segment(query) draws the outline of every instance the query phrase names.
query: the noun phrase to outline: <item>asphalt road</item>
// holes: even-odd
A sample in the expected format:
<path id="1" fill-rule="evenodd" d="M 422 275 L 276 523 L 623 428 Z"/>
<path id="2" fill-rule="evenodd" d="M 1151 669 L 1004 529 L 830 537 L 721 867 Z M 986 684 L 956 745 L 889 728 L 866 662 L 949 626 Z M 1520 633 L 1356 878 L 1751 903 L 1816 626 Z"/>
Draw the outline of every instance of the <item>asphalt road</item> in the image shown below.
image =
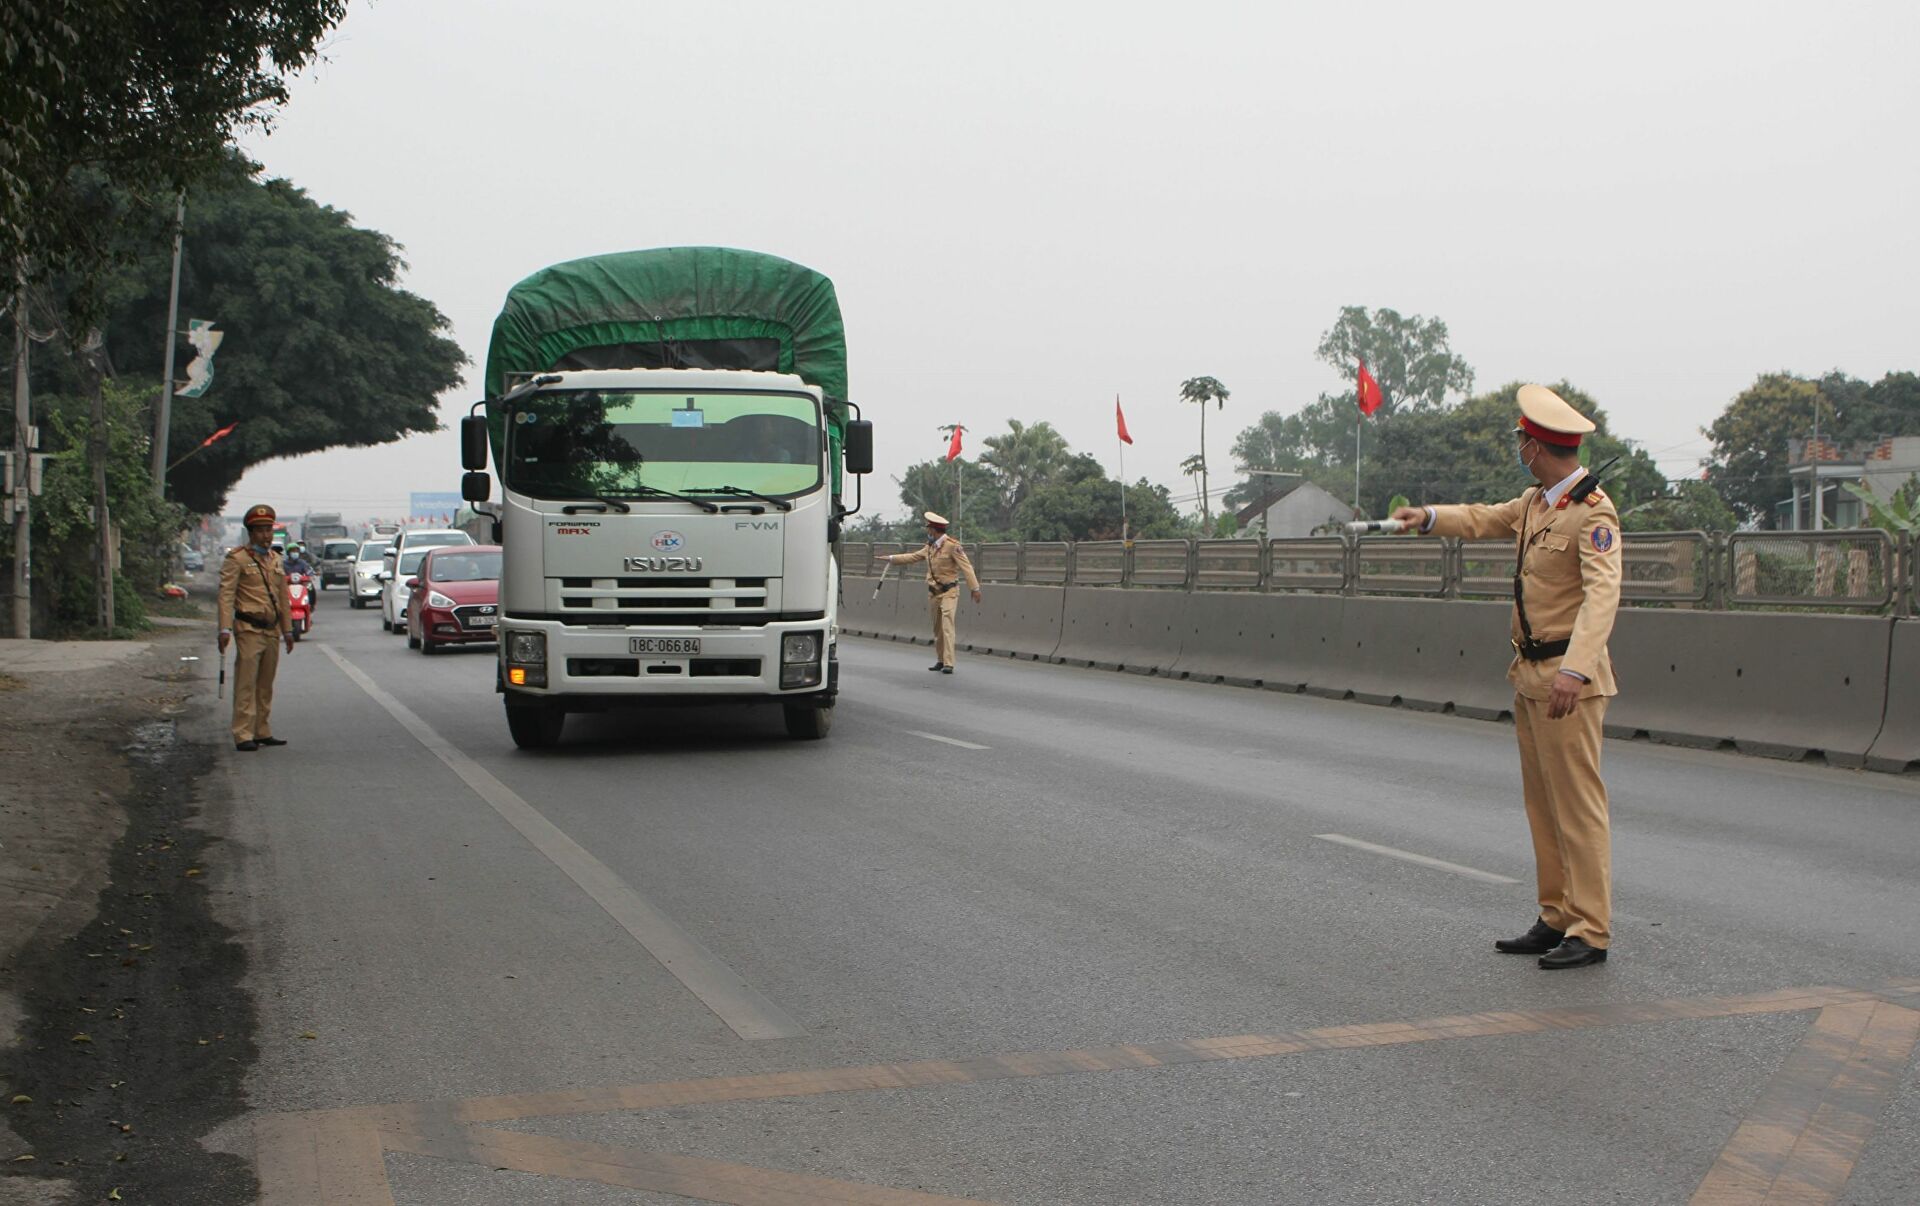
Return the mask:
<path id="1" fill-rule="evenodd" d="M 924 648 L 848 640 L 835 731 L 823 744 L 785 738 L 777 710 L 732 708 L 575 717 L 559 750 L 516 752 L 493 693 L 491 647 L 423 658 L 329 591 L 315 633 L 282 665 L 274 721 L 289 747 L 232 756 L 222 901 L 250 948 L 262 1053 L 247 1082 L 256 1116 L 213 1141 L 259 1160 L 270 1201 L 567 1202 L 987 1200 L 1008 1203 L 1679 1203 L 1784 1171 L 1825 1202 L 1920 1202 L 1920 1099 L 1908 1030 L 1920 1004 L 1920 781 L 1617 741 L 1605 750 L 1615 826 L 1616 952 L 1607 966 L 1549 974 L 1490 945 L 1532 921 L 1531 863 L 1510 726 L 1299 697 L 977 657 L 940 677 Z"/>

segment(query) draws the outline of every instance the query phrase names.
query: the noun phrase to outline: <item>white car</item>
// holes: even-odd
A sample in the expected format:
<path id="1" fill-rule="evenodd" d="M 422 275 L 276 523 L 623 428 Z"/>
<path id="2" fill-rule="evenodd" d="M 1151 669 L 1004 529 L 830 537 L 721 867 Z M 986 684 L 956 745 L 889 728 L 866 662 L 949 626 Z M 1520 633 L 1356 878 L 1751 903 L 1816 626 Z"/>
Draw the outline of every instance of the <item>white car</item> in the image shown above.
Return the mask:
<path id="1" fill-rule="evenodd" d="M 375 539 L 362 542 L 352 560 L 349 581 L 350 607 L 360 610 L 383 594 L 382 583 L 379 576 L 384 566 L 382 555 L 391 546 L 387 539 Z"/>
<path id="2" fill-rule="evenodd" d="M 390 632 L 403 633 L 407 630 L 406 609 L 409 592 L 404 580 L 417 572 L 420 562 L 430 548 L 476 543 L 468 533 L 455 529 L 431 530 L 405 530 L 395 537 L 393 545 L 382 553 L 383 564 L 379 575 L 382 587 L 381 604 L 383 626 Z"/>

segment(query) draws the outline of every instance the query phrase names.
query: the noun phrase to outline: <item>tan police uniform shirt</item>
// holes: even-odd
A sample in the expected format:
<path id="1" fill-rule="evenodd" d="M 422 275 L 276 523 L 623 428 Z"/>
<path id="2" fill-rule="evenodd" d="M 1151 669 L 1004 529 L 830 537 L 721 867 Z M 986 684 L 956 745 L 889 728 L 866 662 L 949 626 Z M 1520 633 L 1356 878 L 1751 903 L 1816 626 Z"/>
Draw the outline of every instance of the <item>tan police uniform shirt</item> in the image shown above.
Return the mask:
<path id="1" fill-rule="evenodd" d="M 1579 698 L 1618 694 L 1607 646 L 1619 604 L 1623 567 L 1622 541 L 1616 508 L 1604 491 L 1596 489 L 1583 500 L 1541 505 L 1539 487 L 1530 487 L 1518 498 L 1494 505 L 1435 506 L 1428 534 L 1476 539 L 1524 540 L 1520 565 L 1522 598 L 1533 637 L 1538 641 L 1571 640 L 1566 655 L 1532 663 L 1516 655 L 1507 674 L 1518 694 L 1534 699 L 1547 699 L 1558 671 L 1566 669 L 1586 678 Z M 1512 640 L 1521 641 L 1522 633 L 1517 609 L 1511 623 Z"/>
<path id="2" fill-rule="evenodd" d="M 281 557 L 271 551 L 257 557 L 249 544 L 230 549 L 222 564 L 216 616 L 220 630 L 291 633 L 291 621 L 287 581 Z M 241 613 L 270 621 L 265 627 L 238 618 Z"/>
<path id="3" fill-rule="evenodd" d="M 906 564 L 923 560 L 926 564 L 927 583 L 934 588 L 949 587 L 964 576 L 970 591 L 978 591 L 979 585 L 975 571 L 968 556 L 959 541 L 949 535 L 940 537 L 938 541 L 907 553 L 890 555 L 887 560 L 896 564 Z"/>

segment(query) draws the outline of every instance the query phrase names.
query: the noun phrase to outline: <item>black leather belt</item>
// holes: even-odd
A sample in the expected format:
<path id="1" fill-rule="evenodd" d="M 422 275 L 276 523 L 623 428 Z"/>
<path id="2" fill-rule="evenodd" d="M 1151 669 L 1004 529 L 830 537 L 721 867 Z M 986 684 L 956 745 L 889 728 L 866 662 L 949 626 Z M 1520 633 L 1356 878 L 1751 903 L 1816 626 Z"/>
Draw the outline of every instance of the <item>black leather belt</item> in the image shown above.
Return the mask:
<path id="1" fill-rule="evenodd" d="M 1570 639 L 1544 641 L 1530 640 L 1524 641 L 1513 641 L 1513 646 L 1520 657 L 1531 662 L 1538 662 L 1565 655 L 1570 645 Z"/>
<path id="2" fill-rule="evenodd" d="M 277 617 L 264 617 L 236 612 L 235 619 L 257 629 L 272 630 L 277 629 L 278 625 Z"/>
<path id="3" fill-rule="evenodd" d="M 958 580 L 944 584 L 940 584 L 935 582 L 929 582 L 928 587 L 930 594 L 938 595 L 954 589 L 958 584 Z"/>

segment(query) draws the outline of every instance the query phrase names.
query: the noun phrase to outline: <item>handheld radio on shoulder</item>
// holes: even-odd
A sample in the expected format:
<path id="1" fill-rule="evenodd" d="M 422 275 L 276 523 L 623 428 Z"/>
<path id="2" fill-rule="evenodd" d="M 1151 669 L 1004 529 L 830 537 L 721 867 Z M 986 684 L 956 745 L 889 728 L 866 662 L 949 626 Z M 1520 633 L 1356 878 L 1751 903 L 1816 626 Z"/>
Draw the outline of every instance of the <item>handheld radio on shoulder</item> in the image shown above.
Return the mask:
<path id="1" fill-rule="evenodd" d="M 1600 475 L 1613 466 L 1621 458 L 1617 454 L 1597 470 L 1591 471 L 1569 490 L 1567 496 L 1573 502 L 1583 501 L 1601 486 Z"/>

